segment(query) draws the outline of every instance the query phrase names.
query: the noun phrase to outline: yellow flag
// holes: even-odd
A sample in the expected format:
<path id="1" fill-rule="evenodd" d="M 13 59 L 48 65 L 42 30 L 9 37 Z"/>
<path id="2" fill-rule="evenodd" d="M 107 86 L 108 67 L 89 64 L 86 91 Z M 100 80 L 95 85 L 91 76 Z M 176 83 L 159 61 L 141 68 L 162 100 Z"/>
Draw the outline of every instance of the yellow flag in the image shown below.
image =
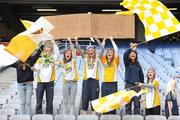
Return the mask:
<path id="1" fill-rule="evenodd" d="M 168 9 L 167 7 L 163 5 L 160 1 L 156 0 L 125 0 L 119 4 L 123 6 L 128 9 L 130 9 L 128 10 L 137 14 L 144 25 L 145 29 L 145 35 L 146 41 L 152 40 L 160 37 L 174 33 L 180 31 L 180 24 L 178 20 L 175 17 Z"/>
<path id="2" fill-rule="evenodd" d="M 25 62 L 26 60 L 36 48 L 37 46 L 38 45 L 27 36 L 25 35 L 18 35 L 13 38 L 12 39 L 9 45 L 7 46 L 5 50 L 6 50 L 10 53 L 18 58 L 22 61 Z"/>
<path id="3" fill-rule="evenodd" d="M 30 28 L 31 26 L 34 22 L 33 22 L 26 20 L 21 20 L 21 21 L 26 29 Z"/>
<path id="4" fill-rule="evenodd" d="M 148 90 L 146 89 L 142 89 L 140 92 L 136 93 L 135 91 L 131 90 L 130 91 L 124 90 L 117 92 L 101 98 L 91 101 L 93 109 L 97 112 L 100 113 L 105 113 L 118 109 L 122 107 L 128 103 L 129 103 L 131 99 L 135 96 L 139 96 L 140 95 L 148 92 Z"/>
<path id="5" fill-rule="evenodd" d="M 124 90 L 117 92 L 113 94 L 111 94 L 107 96 L 97 99 L 93 101 L 91 101 L 93 108 L 96 112 L 100 113 L 104 113 L 109 112 L 113 110 L 117 109 L 123 106 L 128 103 L 131 99 L 133 97 L 136 95 L 136 92 L 132 90 L 128 91 Z"/>
<path id="6" fill-rule="evenodd" d="M 24 62 L 27 60 L 27 59 L 37 47 L 40 41 L 47 40 L 53 39 L 51 38 L 53 37 L 48 34 L 54 27 L 50 22 L 43 17 L 40 17 L 37 21 L 33 23 L 33 22 L 22 21 L 27 30 L 17 35 L 13 38 L 12 39 L 9 44 L 5 49 L 7 51 L 18 58 L 20 60 Z"/>

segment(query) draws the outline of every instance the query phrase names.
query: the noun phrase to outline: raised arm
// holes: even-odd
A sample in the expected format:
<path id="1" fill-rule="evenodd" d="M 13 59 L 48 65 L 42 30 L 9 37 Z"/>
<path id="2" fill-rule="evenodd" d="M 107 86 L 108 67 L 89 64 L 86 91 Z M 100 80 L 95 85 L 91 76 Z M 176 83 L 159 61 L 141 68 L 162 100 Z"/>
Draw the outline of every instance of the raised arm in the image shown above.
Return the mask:
<path id="1" fill-rule="evenodd" d="M 102 44 L 103 49 L 105 49 L 105 47 L 106 39 L 104 37 Z"/>
<path id="2" fill-rule="evenodd" d="M 44 44 L 42 44 L 39 48 L 34 56 L 32 56 L 32 57 L 28 62 L 30 66 L 33 66 L 36 62 L 40 55 L 43 50 Z"/>
<path id="3" fill-rule="evenodd" d="M 132 50 L 136 50 L 137 46 L 137 44 L 135 43 L 130 43 L 130 48 L 128 48 L 125 52 L 123 56 L 123 59 L 125 66 L 128 66 L 129 63 L 128 58 L 131 51 Z"/>
<path id="4" fill-rule="evenodd" d="M 93 38 L 97 41 L 97 42 L 100 48 L 99 56 L 97 57 L 101 58 L 102 57 L 104 52 L 104 48 L 101 43 L 99 39 L 96 37 Z"/>
<path id="5" fill-rule="evenodd" d="M 78 44 L 78 39 L 79 38 L 75 37 L 76 47 L 78 51 L 79 51 L 81 56 L 82 56 L 83 59 L 84 57 L 84 53 L 83 53 L 81 48 L 80 47 L 79 42 Z"/>
<path id="6" fill-rule="evenodd" d="M 73 56 L 71 57 L 75 58 L 76 56 L 76 54 L 74 46 L 71 40 L 71 38 L 68 38 L 68 42 L 69 41 L 72 53 Z"/>
<path id="7" fill-rule="evenodd" d="M 128 48 L 125 52 L 123 56 L 124 65 L 127 66 L 128 66 L 129 62 L 128 63 L 128 59 L 131 49 Z"/>
<path id="8" fill-rule="evenodd" d="M 55 41 L 56 40 L 51 40 L 53 44 L 54 56 L 55 60 L 58 60 L 60 56 L 60 52 L 58 47 Z"/>
<path id="9" fill-rule="evenodd" d="M 113 46 L 114 51 L 115 49 L 115 54 L 119 55 L 118 54 L 118 48 L 116 44 L 113 39 L 113 37 L 110 37 L 111 42 Z"/>

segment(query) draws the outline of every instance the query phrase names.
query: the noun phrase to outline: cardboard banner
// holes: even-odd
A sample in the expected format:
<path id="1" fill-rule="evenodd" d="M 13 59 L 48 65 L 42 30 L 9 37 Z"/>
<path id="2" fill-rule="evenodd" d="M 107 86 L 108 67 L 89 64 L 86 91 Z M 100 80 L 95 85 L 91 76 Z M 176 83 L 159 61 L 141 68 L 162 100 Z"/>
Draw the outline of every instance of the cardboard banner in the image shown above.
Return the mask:
<path id="1" fill-rule="evenodd" d="M 77 37 L 82 38 L 88 38 L 94 36 L 96 36 L 100 38 L 110 37 L 111 36 L 114 38 L 135 38 L 135 16 L 133 15 L 124 15 L 106 14 L 69 14 L 69 15 L 49 16 L 44 17 L 55 26 L 55 29 L 54 29 L 49 33 L 53 35 L 55 39 L 65 39 L 69 37 L 73 38 L 77 36 Z"/>

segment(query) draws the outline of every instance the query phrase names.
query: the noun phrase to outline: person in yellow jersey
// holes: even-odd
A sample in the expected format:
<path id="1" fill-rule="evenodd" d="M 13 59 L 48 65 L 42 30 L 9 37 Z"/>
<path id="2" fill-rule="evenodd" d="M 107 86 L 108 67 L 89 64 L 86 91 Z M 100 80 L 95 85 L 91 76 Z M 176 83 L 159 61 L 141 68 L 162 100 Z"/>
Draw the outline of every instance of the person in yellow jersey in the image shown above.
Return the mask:
<path id="1" fill-rule="evenodd" d="M 118 80 L 117 77 L 119 62 L 118 48 L 115 42 L 114 42 L 112 37 L 110 37 L 110 38 L 113 48 L 109 48 L 106 53 L 106 55 L 103 55 L 101 58 L 101 59 L 103 70 L 104 75 L 101 88 L 101 93 L 102 97 L 106 96 L 113 93 L 117 92 L 118 88 L 118 83 L 117 85 Z M 112 111 L 106 114 L 116 114 L 116 110 Z M 102 43 L 104 49 L 105 45 L 106 40 L 104 39 Z"/>
<path id="2" fill-rule="evenodd" d="M 99 96 L 99 76 L 100 58 L 102 57 L 104 49 L 103 48 L 100 41 L 97 37 L 94 37 L 94 38 L 97 42 L 100 48 L 100 51 L 98 55 L 96 53 L 94 46 L 90 45 L 87 48 L 87 54 L 84 54 L 81 49 L 77 40 L 77 38 L 75 38 L 76 40 L 77 49 L 79 50 L 80 54 L 84 60 L 84 68 L 83 75 L 82 92 L 82 114 L 87 114 L 88 106 L 89 106 L 89 102 L 98 98 Z M 96 114 L 95 113 L 92 107 L 91 106 L 92 110 L 92 114 Z"/>
<path id="3" fill-rule="evenodd" d="M 157 79 L 155 77 L 156 74 L 154 69 L 153 68 L 149 68 L 147 72 L 147 84 L 141 83 L 139 83 L 139 86 L 144 87 L 148 89 L 148 93 L 146 93 L 145 98 L 145 102 L 146 110 L 145 108 L 146 114 L 147 115 L 160 115 L 160 103 L 159 88 L 159 83 Z"/>
<path id="4" fill-rule="evenodd" d="M 72 116 L 75 112 L 74 110 L 75 108 L 75 100 L 77 91 L 77 87 L 78 75 L 76 63 L 76 54 L 72 41 L 71 43 L 71 38 L 68 38 L 68 40 L 70 43 L 70 45 L 71 49 L 68 49 L 64 51 L 63 60 L 60 60 L 59 63 L 63 70 L 63 114 L 72 114 Z"/>

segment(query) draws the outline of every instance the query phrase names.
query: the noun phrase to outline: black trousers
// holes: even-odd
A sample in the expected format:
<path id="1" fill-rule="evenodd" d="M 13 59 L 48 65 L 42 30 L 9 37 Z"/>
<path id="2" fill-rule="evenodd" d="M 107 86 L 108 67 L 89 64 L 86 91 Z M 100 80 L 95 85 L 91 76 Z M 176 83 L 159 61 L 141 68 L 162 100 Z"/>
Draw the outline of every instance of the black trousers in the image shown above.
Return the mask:
<path id="1" fill-rule="evenodd" d="M 126 114 L 131 115 L 132 114 L 131 110 L 132 104 L 133 101 L 134 103 L 134 113 L 135 115 L 140 114 L 140 101 L 139 101 L 141 98 L 141 96 L 137 97 L 136 95 L 135 97 L 133 97 L 129 103 L 125 105 L 126 109 Z M 125 85 L 125 89 L 132 87 L 134 87 L 134 88 L 129 89 L 131 90 L 135 90 L 133 91 L 139 92 L 140 91 L 140 87 L 135 87 L 136 86 L 135 84 L 127 83 Z"/>
<path id="2" fill-rule="evenodd" d="M 157 107 L 146 109 L 145 108 L 146 113 L 146 117 L 148 115 L 160 115 L 160 106 L 155 106 Z"/>
<path id="3" fill-rule="evenodd" d="M 117 82 L 104 82 L 102 83 L 101 92 L 101 96 L 103 97 L 111 94 L 117 92 L 118 89 Z M 116 110 L 114 110 L 112 111 L 105 114 L 116 114 Z"/>
<path id="4" fill-rule="evenodd" d="M 36 95 L 36 109 L 35 113 L 37 114 L 41 114 L 43 113 L 42 110 L 42 102 L 44 94 L 45 91 L 46 93 L 46 114 L 53 114 L 53 105 L 54 89 L 54 82 L 48 82 L 46 83 L 39 83 L 37 84 Z"/>
<path id="5" fill-rule="evenodd" d="M 99 95 L 99 80 L 95 80 L 95 79 L 90 78 L 86 80 L 83 80 L 82 89 L 82 110 L 87 110 L 89 105 L 89 101 L 91 101 L 97 99 L 98 99 Z M 94 112 L 94 109 L 92 107 L 91 105 L 91 107 Z"/>

